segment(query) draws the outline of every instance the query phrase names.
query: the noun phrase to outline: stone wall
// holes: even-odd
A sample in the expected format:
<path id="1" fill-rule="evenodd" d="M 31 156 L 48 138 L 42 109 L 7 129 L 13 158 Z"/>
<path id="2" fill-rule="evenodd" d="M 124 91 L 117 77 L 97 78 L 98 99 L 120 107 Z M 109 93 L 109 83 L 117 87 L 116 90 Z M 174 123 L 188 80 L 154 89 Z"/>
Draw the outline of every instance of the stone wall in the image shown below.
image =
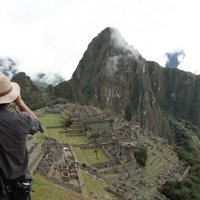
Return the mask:
<path id="1" fill-rule="evenodd" d="M 29 169 L 32 175 L 35 171 L 36 171 L 43 157 L 44 153 L 43 149 L 42 148 L 42 143 L 38 143 L 40 144 L 37 144 L 29 155 Z"/>
<path id="2" fill-rule="evenodd" d="M 47 177 L 47 179 L 65 188 L 67 188 L 79 193 L 81 193 L 82 190 L 80 185 L 75 185 L 65 182 L 63 182 L 57 179 L 51 177 Z"/>
<path id="3" fill-rule="evenodd" d="M 71 146 L 66 144 L 64 145 L 60 143 L 54 139 L 50 138 L 47 138 L 44 142 L 43 148 L 44 150 L 44 154 L 43 159 L 39 166 L 38 173 L 42 175 L 60 185 L 64 187 L 68 188 L 77 192 L 82 192 L 83 183 L 82 179 L 80 175 L 79 169 L 76 157 L 75 157 Z"/>

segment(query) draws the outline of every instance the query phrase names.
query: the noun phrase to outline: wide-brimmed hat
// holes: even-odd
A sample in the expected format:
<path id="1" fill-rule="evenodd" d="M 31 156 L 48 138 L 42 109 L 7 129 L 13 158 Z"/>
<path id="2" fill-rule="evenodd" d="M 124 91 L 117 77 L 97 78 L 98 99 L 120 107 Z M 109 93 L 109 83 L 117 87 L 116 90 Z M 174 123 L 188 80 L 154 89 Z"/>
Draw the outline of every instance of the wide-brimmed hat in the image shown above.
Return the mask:
<path id="1" fill-rule="evenodd" d="M 13 82 L 11 82 L 9 78 L 3 74 L 1 72 L 0 75 L 0 104 L 5 104 L 10 103 L 15 101 L 20 94 L 20 87 L 17 83 Z"/>

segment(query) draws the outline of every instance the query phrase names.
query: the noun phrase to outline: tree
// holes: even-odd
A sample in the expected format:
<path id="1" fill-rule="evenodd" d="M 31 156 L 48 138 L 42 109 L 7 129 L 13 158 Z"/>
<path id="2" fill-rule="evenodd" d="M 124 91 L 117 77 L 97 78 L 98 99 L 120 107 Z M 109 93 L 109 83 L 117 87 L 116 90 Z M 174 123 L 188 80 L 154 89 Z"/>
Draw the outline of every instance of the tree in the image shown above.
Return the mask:
<path id="1" fill-rule="evenodd" d="M 127 105 L 127 107 L 125 109 L 125 120 L 130 121 L 131 121 L 132 117 L 132 105 L 131 104 Z"/>
<path id="2" fill-rule="evenodd" d="M 143 147 L 141 148 L 142 147 L 138 148 L 134 153 L 134 156 L 137 161 L 141 167 L 144 167 L 146 165 L 147 155 L 147 147 Z"/>
<path id="3" fill-rule="evenodd" d="M 96 155 L 96 159 L 98 159 L 97 153 L 98 155 L 98 150 L 96 148 L 94 151 Z"/>

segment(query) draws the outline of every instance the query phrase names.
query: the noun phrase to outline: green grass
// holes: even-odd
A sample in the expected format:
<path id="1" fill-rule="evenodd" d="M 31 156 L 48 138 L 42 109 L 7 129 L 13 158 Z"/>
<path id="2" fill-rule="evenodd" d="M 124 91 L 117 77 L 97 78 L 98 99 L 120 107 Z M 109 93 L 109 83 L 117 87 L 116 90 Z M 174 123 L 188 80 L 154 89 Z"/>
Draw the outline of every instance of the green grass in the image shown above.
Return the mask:
<path id="1" fill-rule="evenodd" d="M 61 118 L 60 115 L 56 114 L 46 114 L 40 117 L 39 118 L 40 121 L 43 129 L 44 130 L 44 134 L 50 136 L 50 137 L 52 136 L 48 134 L 48 130 L 47 130 L 46 126 L 61 126 L 64 124 L 61 122 Z M 39 133 L 35 135 L 36 139 L 40 141 L 42 136 L 41 137 L 41 133 Z M 52 137 L 56 139 L 60 137 L 58 135 L 54 135 L 56 136 L 54 136 Z"/>
<path id="2" fill-rule="evenodd" d="M 48 136 L 57 140 L 60 142 L 64 143 L 68 143 L 73 145 L 74 144 L 87 144 L 88 142 L 86 138 L 82 136 L 73 136 L 73 135 L 71 136 L 67 135 L 67 137 L 65 133 L 60 133 L 58 132 L 63 130 L 63 128 L 47 128 L 47 132 L 46 132 Z"/>
<path id="3" fill-rule="evenodd" d="M 82 136 L 65 136 L 67 141 L 67 143 L 72 144 L 72 145 L 75 144 L 88 144 L 88 142 L 86 138 Z"/>
<path id="4" fill-rule="evenodd" d="M 61 118 L 59 114 L 46 114 L 44 115 L 39 118 L 43 126 L 61 126 L 64 124 L 61 122 Z"/>
<path id="5" fill-rule="evenodd" d="M 97 149 L 97 156 L 96 158 L 95 149 L 82 149 L 78 147 L 75 147 L 74 150 L 76 154 L 77 158 L 80 163 L 81 164 L 86 163 L 84 164 L 91 165 L 92 165 L 105 162 L 109 161 L 109 160 L 105 154 L 102 149 Z"/>
<path id="6" fill-rule="evenodd" d="M 85 164 L 89 165 L 89 164 L 85 156 L 84 156 L 82 151 L 80 147 L 74 147 L 73 149 L 80 164 L 86 163 Z"/>
<path id="7" fill-rule="evenodd" d="M 66 136 L 65 133 L 59 133 L 59 131 L 62 131 L 66 129 L 64 128 L 47 128 L 45 127 L 52 126 L 60 126 L 64 125 L 62 124 L 60 115 L 56 114 L 47 114 L 45 115 L 40 117 L 40 120 L 42 124 L 42 126 L 44 130 L 46 135 L 59 141 L 59 142 L 72 144 L 87 144 L 88 142 L 86 138 L 82 136 Z M 40 134 L 36 134 L 37 140 L 40 140 L 41 138 L 42 137 L 38 135 Z"/>
<path id="8" fill-rule="evenodd" d="M 62 128 L 47 128 L 47 132 L 46 132 L 48 136 L 57 140 L 60 142 L 65 143 L 67 143 L 68 140 L 67 139 L 65 135 L 66 134 L 60 133 L 58 132 L 64 129 Z"/>
<path id="9" fill-rule="evenodd" d="M 84 197 L 72 191 L 61 187 L 47 180 L 40 176 L 36 175 L 32 178 L 34 179 L 32 189 L 36 192 L 31 193 L 32 200 L 91 200 L 91 198 Z"/>
<path id="10" fill-rule="evenodd" d="M 49 133 L 46 127 L 47 126 L 61 126 L 63 125 L 61 121 L 60 120 L 60 115 L 56 114 L 46 114 L 40 117 L 39 118 L 40 121 L 43 129 L 44 130 L 44 134 L 59 140 L 59 141 L 63 141 L 62 140 L 59 135 L 55 133 L 51 134 L 51 132 Z M 37 143 L 40 143 L 43 137 L 42 133 L 39 132 L 33 136 L 35 137 Z M 64 129 L 59 129 L 62 130 Z"/>
<path id="11" fill-rule="evenodd" d="M 87 174 L 83 172 L 82 174 L 85 185 L 85 188 L 88 194 L 89 195 L 94 196 L 99 198 L 97 199 L 106 200 L 118 200 L 117 196 L 116 196 L 113 194 L 106 192 L 103 188 L 107 186 L 107 185 L 104 181 L 100 180 L 98 180 L 92 176 Z"/>

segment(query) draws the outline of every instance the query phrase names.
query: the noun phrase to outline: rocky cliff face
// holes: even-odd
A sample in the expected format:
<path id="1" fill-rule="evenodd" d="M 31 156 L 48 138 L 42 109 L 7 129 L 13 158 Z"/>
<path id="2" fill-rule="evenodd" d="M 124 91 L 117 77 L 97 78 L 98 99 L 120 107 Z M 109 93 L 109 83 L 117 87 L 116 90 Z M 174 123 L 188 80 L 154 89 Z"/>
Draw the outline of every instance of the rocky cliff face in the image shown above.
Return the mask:
<path id="1" fill-rule="evenodd" d="M 112 109 L 124 115 L 127 120 L 135 120 L 141 124 L 146 131 L 151 130 L 157 134 L 167 136 L 169 128 L 169 126 L 162 113 L 158 101 L 160 100 L 156 97 L 160 95 L 154 92 L 155 88 L 152 88 L 152 79 L 148 67 L 149 63 L 133 48 L 129 46 L 118 32 L 117 30 L 110 28 L 105 28 L 97 37 L 92 40 L 72 77 L 72 81 L 84 98 L 79 100 L 85 100 L 91 104 L 98 105 L 102 108 L 107 108 Z M 160 67 L 158 71 L 163 71 Z M 152 71 L 152 77 L 155 72 Z"/>
<path id="2" fill-rule="evenodd" d="M 144 131 L 151 132 L 160 136 L 163 136 L 169 139 L 173 139 L 171 132 L 171 121 L 176 120 L 180 118 L 186 121 L 190 121 L 193 125 L 199 126 L 199 111 L 200 96 L 198 92 L 200 87 L 200 77 L 177 69 L 165 68 L 161 67 L 156 63 L 151 61 L 147 61 L 132 47 L 127 44 L 118 31 L 112 28 L 107 28 L 91 41 L 71 79 L 70 83 L 72 87 L 72 91 L 73 100 L 98 106 L 105 109 L 108 108 L 116 111 L 124 115 L 125 119 L 137 121 L 144 129 Z"/>

